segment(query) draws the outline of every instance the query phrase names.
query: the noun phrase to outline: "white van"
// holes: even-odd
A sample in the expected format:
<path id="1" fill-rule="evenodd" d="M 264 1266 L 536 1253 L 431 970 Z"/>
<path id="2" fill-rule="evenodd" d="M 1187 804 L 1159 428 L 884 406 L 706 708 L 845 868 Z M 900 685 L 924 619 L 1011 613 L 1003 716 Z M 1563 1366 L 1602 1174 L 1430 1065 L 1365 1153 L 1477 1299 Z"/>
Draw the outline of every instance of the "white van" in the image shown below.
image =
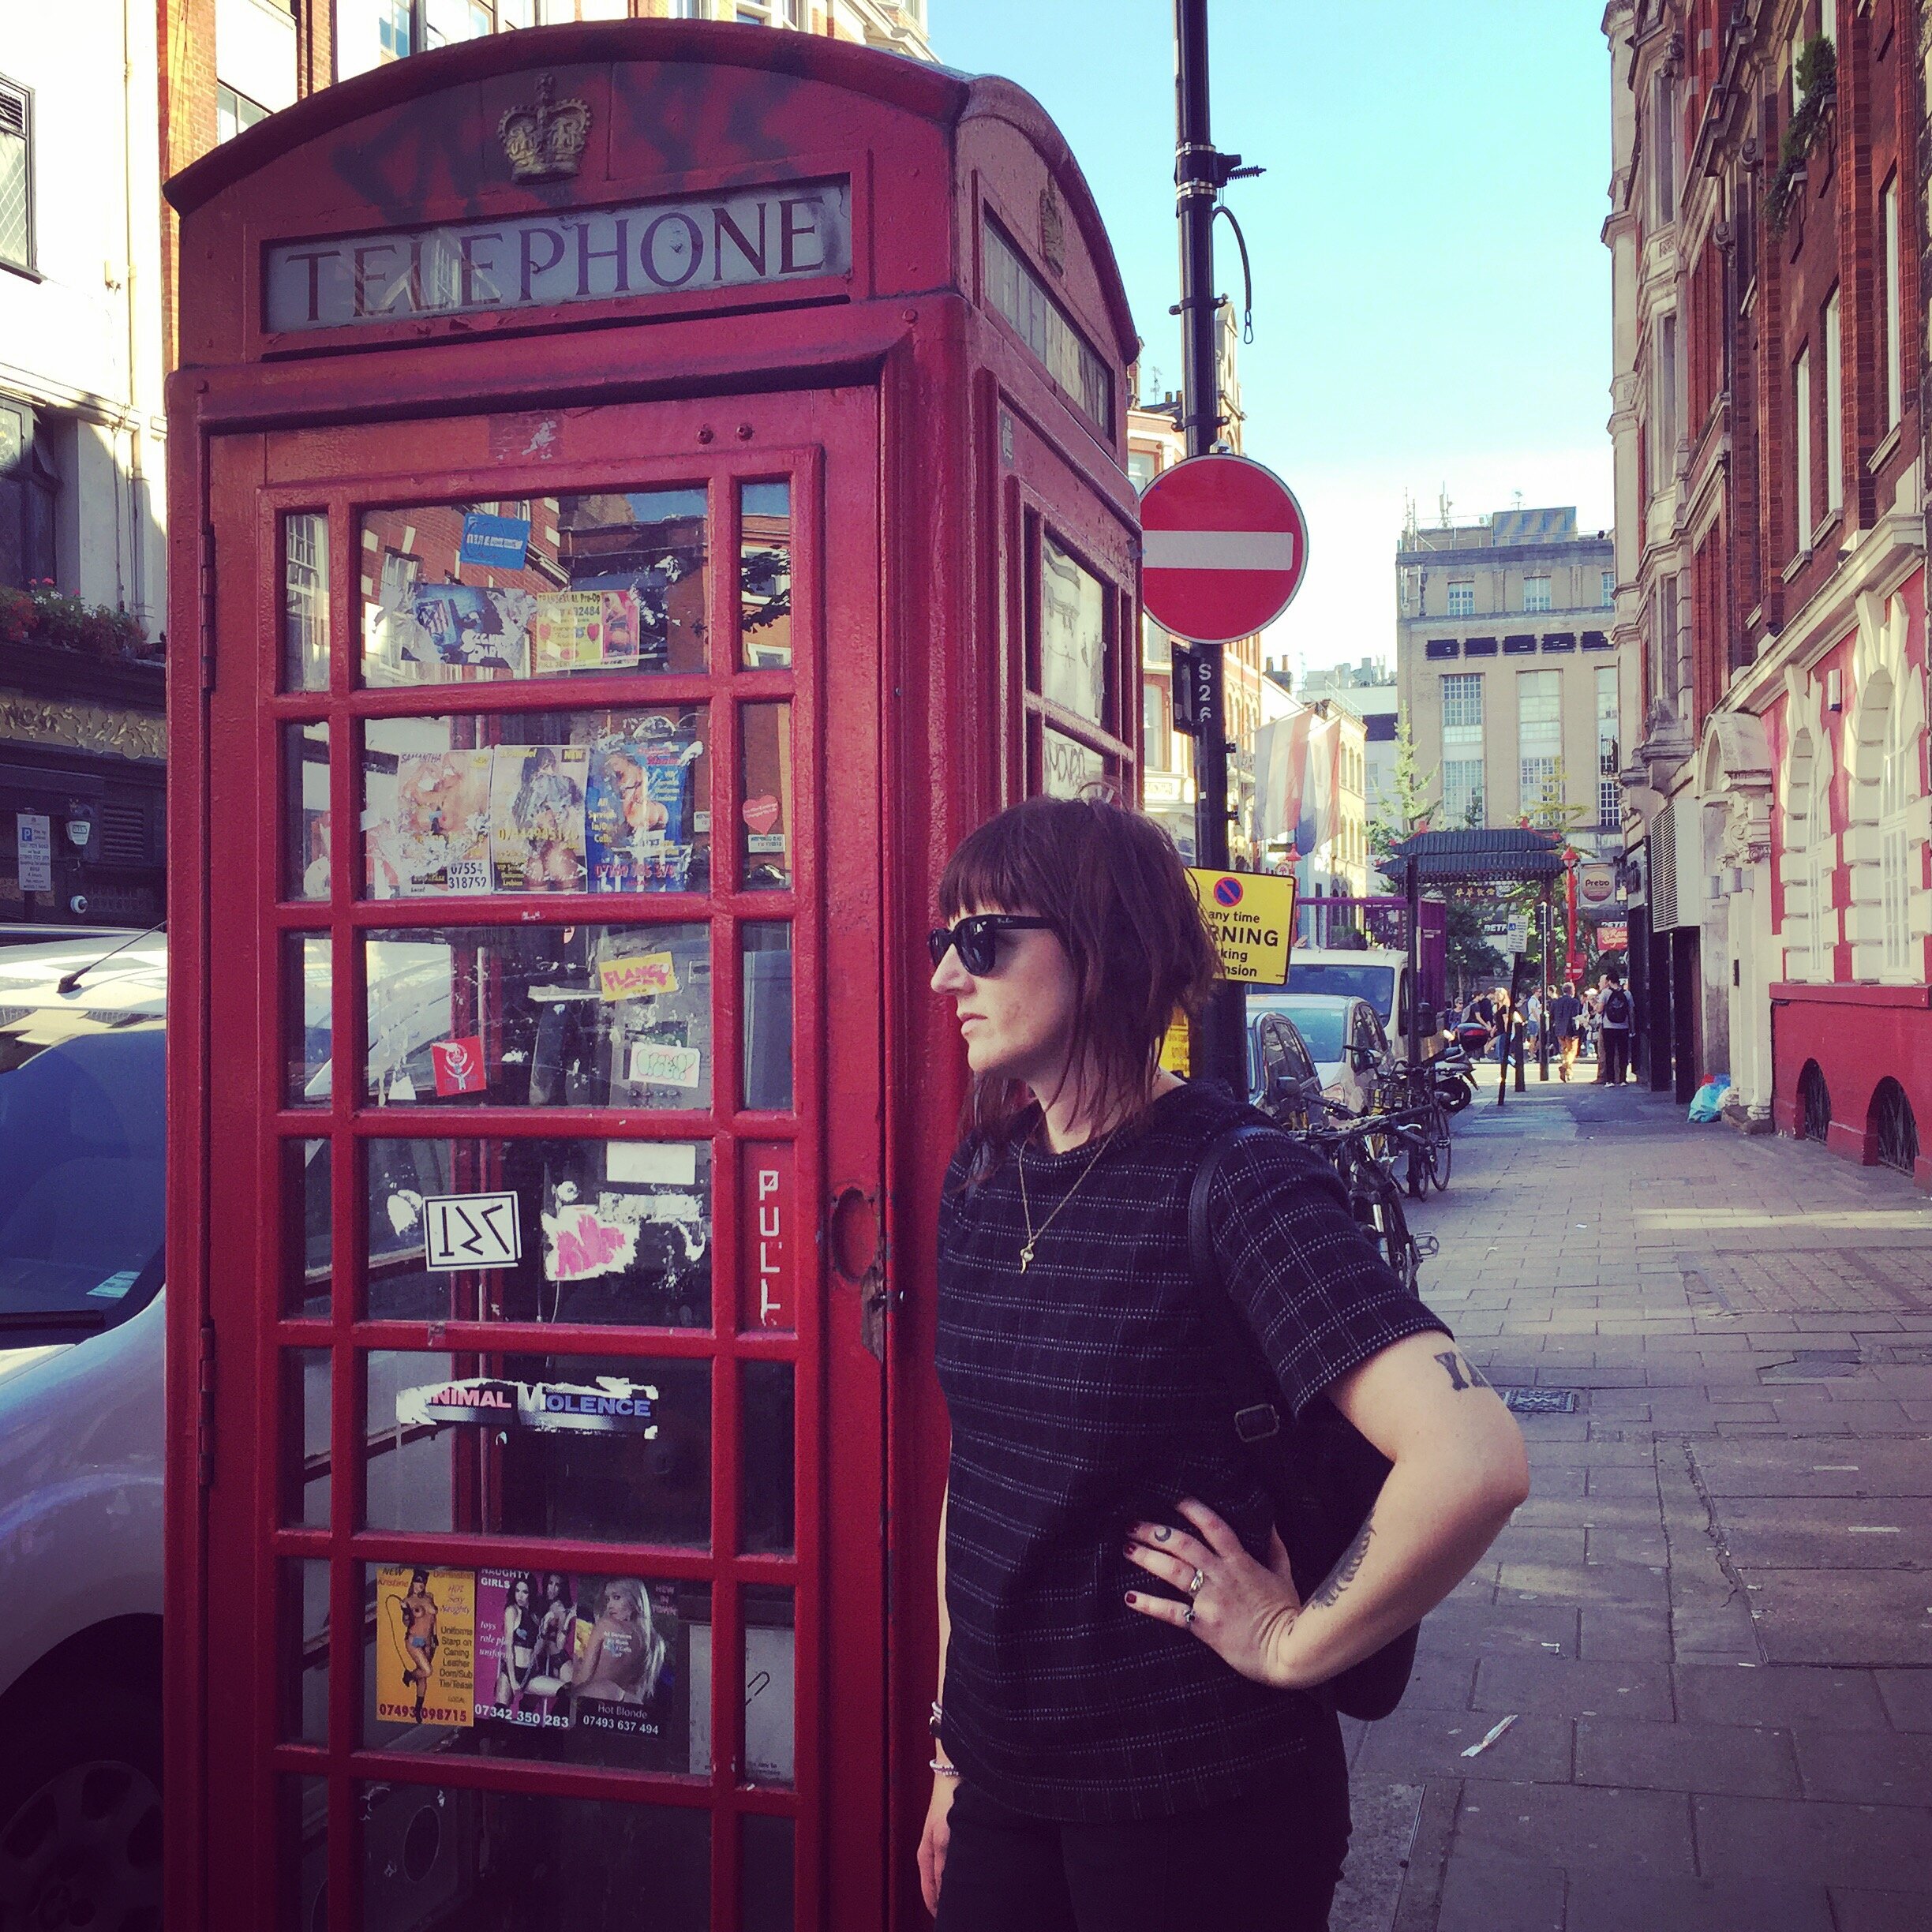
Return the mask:
<path id="1" fill-rule="evenodd" d="M 1284 991 L 1291 995 L 1317 995 L 1365 1000 L 1375 1010 L 1397 1060 L 1407 1059 L 1409 1013 L 1412 990 L 1410 962 L 1406 952 L 1398 949 L 1347 949 L 1309 948 L 1297 943 L 1290 953 L 1289 977 L 1285 988 L 1253 987 L 1253 994 Z M 1421 1015 L 1424 1058 L 1432 1057 L 1438 1023 L 1434 1009 L 1425 1001 Z"/>

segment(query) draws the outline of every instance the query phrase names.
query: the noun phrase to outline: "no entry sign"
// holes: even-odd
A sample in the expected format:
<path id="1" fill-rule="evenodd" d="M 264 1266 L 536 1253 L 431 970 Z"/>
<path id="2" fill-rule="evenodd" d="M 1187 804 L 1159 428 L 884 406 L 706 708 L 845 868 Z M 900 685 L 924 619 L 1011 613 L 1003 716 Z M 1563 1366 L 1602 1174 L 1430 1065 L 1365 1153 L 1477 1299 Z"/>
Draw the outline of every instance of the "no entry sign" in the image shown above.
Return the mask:
<path id="1" fill-rule="evenodd" d="M 1144 537 L 1143 598 L 1148 615 L 1166 631 L 1196 643 L 1226 643 L 1260 631 L 1282 613 L 1296 593 L 1305 570 L 1307 539 L 1305 520 L 1293 492 L 1271 470 L 1244 457 L 1215 455 L 1189 459 L 1159 474 L 1140 500 Z"/>

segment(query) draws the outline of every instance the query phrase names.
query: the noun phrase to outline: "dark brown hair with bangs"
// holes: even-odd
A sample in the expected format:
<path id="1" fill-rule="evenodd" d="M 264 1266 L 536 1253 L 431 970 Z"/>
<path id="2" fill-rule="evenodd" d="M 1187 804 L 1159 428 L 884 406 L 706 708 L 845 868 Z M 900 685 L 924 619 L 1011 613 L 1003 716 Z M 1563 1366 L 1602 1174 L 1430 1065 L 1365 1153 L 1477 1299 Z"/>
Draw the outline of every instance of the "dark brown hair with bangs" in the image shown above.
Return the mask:
<path id="1" fill-rule="evenodd" d="M 1091 1118 L 1130 1124 L 1146 1110 L 1161 1043 L 1177 1008 L 1196 1018 L 1219 972 L 1218 957 L 1174 842 L 1153 821 L 1106 798 L 1034 798 L 1005 811 L 973 832 L 952 856 L 938 886 L 942 915 L 949 924 L 967 911 L 1025 912 L 1050 919 L 1071 961 L 1078 990 L 1067 1076 L 1087 1084 L 1080 1098 Z M 962 1129 L 981 1140 L 980 1173 L 998 1159 L 1031 1098 L 1022 1085 L 1003 1078 L 975 1078 L 967 1101 Z"/>

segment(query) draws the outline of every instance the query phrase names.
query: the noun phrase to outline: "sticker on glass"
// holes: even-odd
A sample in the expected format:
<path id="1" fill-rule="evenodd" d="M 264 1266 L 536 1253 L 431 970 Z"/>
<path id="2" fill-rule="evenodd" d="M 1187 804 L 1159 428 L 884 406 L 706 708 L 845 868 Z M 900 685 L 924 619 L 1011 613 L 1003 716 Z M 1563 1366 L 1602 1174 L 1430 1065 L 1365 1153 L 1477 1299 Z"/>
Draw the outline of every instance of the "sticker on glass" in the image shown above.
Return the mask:
<path id="1" fill-rule="evenodd" d="M 694 847 L 685 830 L 690 817 L 691 769 L 703 747 L 695 735 L 672 729 L 666 721 L 645 721 L 642 734 L 602 741 L 591 754 L 586 813 L 589 859 L 593 891 L 686 890 L 689 884 Z M 661 728 L 655 735 L 647 728 L 653 722 Z"/>
<path id="2" fill-rule="evenodd" d="M 591 590 L 539 593 L 529 629 L 533 675 L 539 676 L 578 672 L 635 669 L 641 653 L 641 615 L 637 593 L 629 590 Z"/>
<path id="3" fill-rule="evenodd" d="M 579 892 L 585 888 L 585 779 L 588 753 L 583 747 L 496 747 L 492 784 L 491 851 L 500 890 Z"/>
<path id="4" fill-rule="evenodd" d="M 481 1039 L 478 1035 L 431 1043 L 429 1050 L 437 1096 L 446 1098 L 482 1091 L 486 1085 Z"/>
<path id="5" fill-rule="evenodd" d="M 464 514 L 459 557 L 463 564 L 519 571 L 525 567 L 532 527 L 531 519 L 502 516 L 474 511 Z"/>
<path id="6" fill-rule="evenodd" d="M 660 994 L 675 994 L 679 989 L 673 954 L 667 950 L 601 960 L 597 962 L 598 990 L 605 1001 L 618 1002 Z"/>
<path id="7" fill-rule="evenodd" d="M 428 1197 L 423 1203 L 425 1268 L 434 1272 L 512 1267 L 521 1259 L 521 1233 L 515 1193 L 491 1193 Z"/>
<path id="8" fill-rule="evenodd" d="M 473 1722 L 475 1636 L 475 1576 L 466 1571 L 388 1564 L 377 1569 L 376 1597 L 376 1689 L 378 1718 L 389 1723 L 470 1727 Z"/>
<path id="9" fill-rule="evenodd" d="M 698 1048 L 646 1040 L 636 1042 L 631 1047 L 628 1077 L 633 1084 L 668 1085 L 695 1089 L 701 1084 L 702 1076 L 702 1054 Z"/>
<path id="10" fill-rule="evenodd" d="M 404 1427 L 447 1425 L 525 1430 L 541 1433 L 635 1434 L 654 1440 L 659 1432 L 655 1411 L 659 1394 L 655 1386 L 601 1375 L 589 1383 L 521 1382 L 498 1377 L 455 1378 L 396 1392 L 396 1419 Z"/>
<path id="11" fill-rule="evenodd" d="M 529 675 L 528 624 L 536 609 L 536 597 L 528 591 L 447 583 L 417 587 L 411 594 L 401 642 L 402 655 L 419 661 L 485 670 L 500 670 L 520 679 Z"/>
<path id="12" fill-rule="evenodd" d="M 488 893 L 492 886 L 490 840 L 492 754 L 488 747 L 398 756 L 394 809 L 376 817 L 367 841 L 369 892 L 377 897 L 441 893 Z"/>

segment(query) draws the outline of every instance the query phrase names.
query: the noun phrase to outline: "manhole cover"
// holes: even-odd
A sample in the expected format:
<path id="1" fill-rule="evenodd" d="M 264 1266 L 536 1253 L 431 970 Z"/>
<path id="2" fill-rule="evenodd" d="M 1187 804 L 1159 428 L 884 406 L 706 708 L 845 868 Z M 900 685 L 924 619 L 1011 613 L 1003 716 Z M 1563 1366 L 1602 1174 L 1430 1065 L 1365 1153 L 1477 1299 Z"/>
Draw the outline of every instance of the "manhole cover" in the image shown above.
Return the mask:
<path id="1" fill-rule="evenodd" d="M 1507 1407 L 1518 1413 L 1542 1414 L 1574 1413 L 1576 1406 L 1576 1390 L 1544 1387 L 1510 1387 L 1503 1391 Z"/>
<path id="2" fill-rule="evenodd" d="M 1799 1350 L 1787 1360 L 1762 1365 L 1756 1372 L 1762 1384 L 1774 1384 L 1809 1381 L 1825 1378 L 1854 1376 L 1859 1372 L 1862 1358 L 1857 1350 Z"/>

